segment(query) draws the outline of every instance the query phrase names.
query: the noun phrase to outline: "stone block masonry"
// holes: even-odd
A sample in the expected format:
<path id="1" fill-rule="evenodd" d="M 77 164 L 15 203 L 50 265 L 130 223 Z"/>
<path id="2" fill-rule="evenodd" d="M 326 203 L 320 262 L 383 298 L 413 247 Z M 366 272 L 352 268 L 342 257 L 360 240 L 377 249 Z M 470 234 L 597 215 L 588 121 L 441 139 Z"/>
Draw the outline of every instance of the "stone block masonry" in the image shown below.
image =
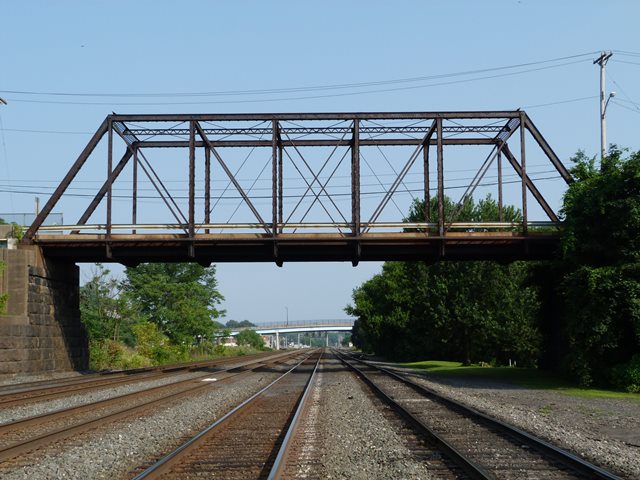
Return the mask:
<path id="1" fill-rule="evenodd" d="M 80 319 L 79 298 L 79 269 L 75 264 L 43 258 L 38 247 L 21 247 L 17 250 L 0 249 L 0 262 L 5 262 L 5 269 L 0 274 L 0 294 L 9 294 L 5 315 L 0 315 L 0 374 L 29 373 L 88 369 L 88 343 L 86 331 Z"/>

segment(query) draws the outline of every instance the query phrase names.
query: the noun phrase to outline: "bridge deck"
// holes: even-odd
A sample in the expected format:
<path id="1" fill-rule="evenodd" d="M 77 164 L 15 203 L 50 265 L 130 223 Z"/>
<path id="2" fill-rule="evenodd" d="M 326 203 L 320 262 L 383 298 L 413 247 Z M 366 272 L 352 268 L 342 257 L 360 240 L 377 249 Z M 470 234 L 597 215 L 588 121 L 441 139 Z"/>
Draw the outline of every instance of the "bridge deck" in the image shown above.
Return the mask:
<path id="1" fill-rule="evenodd" d="M 449 232 L 442 237 L 421 232 L 367 233 L 356 237 L 348 234 L 326 233 L 302 233 L 273 235 L 253 233 L 197 234 L 193 237 L 183 234 L 96 234 L 38 235 L 33 242 L 41 247 L 47 257 L 64 258 L 79 262 L 118 262 L 126 264 L 159 261 L 195 261 L 205 264 L 212 262 L 250 262 L 332 261 L 350 261 L 354 263 L 361 261 L 410 260 L 433 261 L 437 260 L 476 259 L 507 261 L 521 259 L 535 260 L 553 258 L 559 247 L 559 234 L 530 232 L 525 236 L 518 232 Z"/>

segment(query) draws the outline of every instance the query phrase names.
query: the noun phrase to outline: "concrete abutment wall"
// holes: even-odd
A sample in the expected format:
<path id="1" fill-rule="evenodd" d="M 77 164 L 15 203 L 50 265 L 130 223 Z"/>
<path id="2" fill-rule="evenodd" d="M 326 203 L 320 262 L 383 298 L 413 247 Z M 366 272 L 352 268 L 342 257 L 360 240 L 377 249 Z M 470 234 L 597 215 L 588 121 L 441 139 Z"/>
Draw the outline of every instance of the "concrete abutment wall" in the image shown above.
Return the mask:
<path id="1" fill-rule="evenodd" d="M 88 343 L 86 331 L 80 319 L 79 298 L 79 269 L 75 264 L 44 259 L 38 247 L 21 247 L 16 250 L 0 249 L 0 261 L 5 264 L 4 271 L 0 273 L 0 294 L 8 294 L 6 313 L 0 316 L 0 374 L 29 373 L 88 369 Z"/>

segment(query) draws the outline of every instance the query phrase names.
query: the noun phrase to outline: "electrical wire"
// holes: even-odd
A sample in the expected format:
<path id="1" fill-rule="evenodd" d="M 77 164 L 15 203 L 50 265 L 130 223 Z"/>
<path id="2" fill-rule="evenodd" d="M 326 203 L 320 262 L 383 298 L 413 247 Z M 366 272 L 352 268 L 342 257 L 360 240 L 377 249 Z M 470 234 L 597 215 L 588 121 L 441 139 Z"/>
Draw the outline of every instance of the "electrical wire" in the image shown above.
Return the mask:
<path id="1" fill-rule="evenodd" d="M 23 95 L 86 97 L 188 97 L 204 96 L 208 97 L 213 96 L 266 95 L 284 93 L 292 93 L 318 91 L 355 88 L 426 81 L 498 71 L 539 65 L 590 56 L 599 52 L 586 52 L 578 54 L 537 61 L 509 65 L 441 74 L 385 80 L 339 84 L 318 85 L 314 86 L 265 89 L 218 91 L 206 92 L 176 92 L 154 93 L 107 93 L 47 92 L 12 90 L 0 90 L 0 93 L 18 94 Z"/>
<path id="2" fill-rule="evenodd" d="M 544 70 L 562 67 L 573 64 L 585 62 L 587 60 L 577 60 L 553 65 L 500 74 L 482 76 L 466 79 L 432 83 L 424 85 L 417 85 L 361 91 L 291 97 L 284 97 L 265 99 L 253 99 L 233 100 L 186 102 L 92 102 L 70 101 L 38 100 L 33 100 L 14 98 L 6 98 L 10 101 L 15 102 L 42 104 L 75 105 L 83 105 L 94 106 L 98 105 L 119 106 L 156 106 L 189 105 L 234 104 L 276 102 L 341 97 L 379 93 L 427 88 L 450 85 L 511 76 Z"/>
<path id="3" fill-rule="evenodd" d="M 10 193 L 36 195 L 46 195 L 50 193 L 48 192 L 33 190 L 11 190 L 0 188 L 0 193 Z M 364 196 L 384 195 L 388 192 L 385 190 L 372 191 L 365 191 L 360 193 Z M 93 194 L 65 193 L 65 196 L 79 198 L 94 198 Z M 560 174 L 550 176 L 531 178 L 532 181 L 540 181 L 554 179 L 562 179 Z M 222 197 L 213 197 L 211 198 L 225 201 L 243 199 L 243 196 L 236 195 Z M 400 190 L 395 194 L 410 194 L 410 192 L 423 192 L 422 188 Z M 467 188 L 466 184 L 462 185 L 453 185 L 445 186 L 443 190 L 449 190 Z M 251 197 L 252 200 L 257 199 L 272 199 L 272 195 L 257 195 Z M 485 182 L 478 185 L 483 187 L 492 186 L 497 186 L 499 182 Z M 351 192 L 346 193 L 334 193 L 330 196 L 343 197 L 351 197 Z M 112 198 L 117 199 L 131 199 L 132 195 L 113 195 Z M 159 198 L 154 196 L 140 196 L 139 194 L 138 199 L 155 200 L 159 200 Z M 503 185 L 508 184 L 521 183 L 522 180 L 519 178 L 515 180 L 503 181 Z M 301 195 L 283 195 L 283 198 L 294 199 L 299 199 Z M 174 196 L 174 200 L 187 200 L 189 196 Z M 309 195 L 310 201 L 313 197 Z"/>

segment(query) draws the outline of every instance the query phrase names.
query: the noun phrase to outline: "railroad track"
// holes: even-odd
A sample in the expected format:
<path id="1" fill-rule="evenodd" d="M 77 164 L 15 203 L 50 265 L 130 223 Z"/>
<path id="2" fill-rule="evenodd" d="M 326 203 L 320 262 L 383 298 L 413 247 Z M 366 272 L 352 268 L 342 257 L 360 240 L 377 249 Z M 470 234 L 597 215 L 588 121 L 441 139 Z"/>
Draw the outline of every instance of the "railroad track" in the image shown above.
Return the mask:
<path id="1" fill-rule="evenodd" d="M 161 478 L 209 478 L 213 477 L 229 479 L 280 478 L 295 436 L 295 431 L 312 389 L 316 372 L 321 359 L 322 352 L 313 352 L 263 389 L 237 406 L 198 434 L 136 476 L 134 480 Z"/>
<path id="2" fill-rule="evenodd" d="M 203 381 L 207 375 L 150 388 L 103 400 L 39 415 L 0 425 L 0 462 L 3 468 L 14 467 L 31 454 L 63 440 L 76 437 L 81 434 L 132 416 L 147 414 L 165 404 L 187 397 L 191 397 L 219 385 L 220 383 L 250 372 L 260 371 L 284 363 L 301 354 L 297 352 L 288 352 L 243 362 L 240 366 L 234 364 L 228 368 L 214 372 L 216 382 Z"/>
<path id="3" fill-rule="evenodd" d="M 150 380 L 154 380 L 165 376 L 204 370 L 209 370 L 238 362 L 274 356 L 270 353 L 262 353 L 238 357 L 231 357 L 206 361 L 166 366 L 92 374 L 87 376 L 62 379 L 51 381 L 41 381 L 0 387 L 0 408 L 4 408 L 58 398 L 79 393 L 83 394 L 89 392 Z"/>
<path id="4" fill-rule="evenodd" d="M 342 362 L 357 373 L 360 377 L 374 392 L 397 412 L 431 443 L 436 445 L 471 478 L 478 479 L 597 479 L 620 480 L 617 476 L 580 458 L 530 434 L 445 397 L 397 373 L 354 357 L 335 351 Z"/>

